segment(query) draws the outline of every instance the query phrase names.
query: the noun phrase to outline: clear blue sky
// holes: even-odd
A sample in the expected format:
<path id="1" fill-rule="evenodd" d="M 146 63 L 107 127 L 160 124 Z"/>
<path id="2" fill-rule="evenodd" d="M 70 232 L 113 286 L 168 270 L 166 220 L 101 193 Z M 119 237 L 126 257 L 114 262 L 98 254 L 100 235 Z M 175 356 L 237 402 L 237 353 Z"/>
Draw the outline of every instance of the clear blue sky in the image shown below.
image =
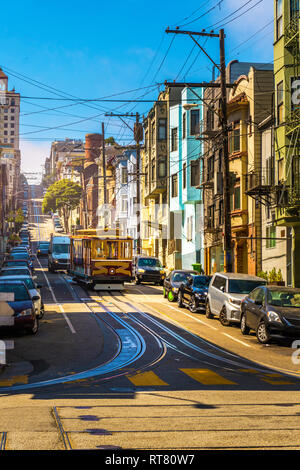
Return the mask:
<path id="1" fill-rule="evenodd" d="M 48 2 L 15 0 L 13 4 L 6 2 L 1 4 L 0 53 L 0 66 L 9 74 L 9 88 L 15 87 L 23 97 L 21 109 L 21 136 L 22 166 L 25 171 L 36 171 L 49 153 L 51 140 L 58 138 L 83 138 L 87 132 L 101 132 L 101 122 L 106 122 L 106 133 L 125 143 L 131 138 L 129 130 L 123 129 L 120 120 L 104 118 L 103 110 L 138 111 L 146 114 L 152 103 L 91 103 L 92 108 L 69 101 L 38 100 L 33 98 L 42 97 L 55 98 L 54 94 L 28 83 L 32 79 L 66 93 L 82 98 L 100 98 L 174 79 L 192 81 L 211 80 L 211 63 L 196 47 L 189 56 L 193 46 L 192 40 L 186 36 L 176 36 L 167 54 L 173 35 L 164 33 L 167 26 L 198 31 L 215 25 L 215 31 L 224 25 L 226 36 L 226 61 L 237 59 L 241 61 L 271 62 L 273 58 L 272 44 L 273 40 L 273 0 L 192 0 L 185 2 L 174 0 L 143 2 L 134 0 L 107 2 L 97 0 L 77 1 L 55 0 Z M 113 97 L 116 99 L 135 99 L 147 93 L 142 99 L 152 99 L 157 96 L 158 86 L 151 92 L 147 89 Z M 218 61 L 218 39 L 208 39 L 205 45 L 210 54 Z M 44 131 L 39 126 L 59 128 Z M 45 108 L 66 107 L 45 112 Z M 21 79 L 20 74 L 29 77 Z"/>

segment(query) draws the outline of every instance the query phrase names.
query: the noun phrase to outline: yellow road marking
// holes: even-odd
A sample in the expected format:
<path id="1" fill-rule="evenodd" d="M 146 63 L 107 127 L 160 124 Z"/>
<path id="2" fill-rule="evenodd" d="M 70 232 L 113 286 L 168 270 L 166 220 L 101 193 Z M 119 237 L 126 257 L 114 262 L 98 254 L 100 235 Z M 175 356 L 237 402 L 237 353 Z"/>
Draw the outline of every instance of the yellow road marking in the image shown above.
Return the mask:
<path id="1" fill-rule="evenodd" d="M 28 376 L 26 375 L 21 375 L 17 376 L 13 376 L 15 377 L 0 380 L 0 386 L 11 386 L 18 383 L 23 384 L 27 384 L 28 382 Z"/>
<path id="2" fill-rule="evenodd" d="M 168 385 L 168 384 L 159 378 L 154 372 L 150 371 L 148 372 L 138 373 L 138 374 L 131 376 L 127 376 L 127 377 L 134 385 L 139 386 L 164 386 Z"/>
<path id="3" fill-rule="evenodd" d="M 179 369 L 193 379 L 203 384 L 204 385 L 237 385 L 236 383 L 231 381 L 208 369 Z"/>
<path id="4" fill-rule="evenodd" d="M 262 381 L 269 383 L 273 385 L 289 385 L 289 384 L 293 385 L 294 383 L 284 378 L 283 377 L 281 374 L 271 373 L 266 373 L 268 374 L 264 374 L 261 378 Z"/>

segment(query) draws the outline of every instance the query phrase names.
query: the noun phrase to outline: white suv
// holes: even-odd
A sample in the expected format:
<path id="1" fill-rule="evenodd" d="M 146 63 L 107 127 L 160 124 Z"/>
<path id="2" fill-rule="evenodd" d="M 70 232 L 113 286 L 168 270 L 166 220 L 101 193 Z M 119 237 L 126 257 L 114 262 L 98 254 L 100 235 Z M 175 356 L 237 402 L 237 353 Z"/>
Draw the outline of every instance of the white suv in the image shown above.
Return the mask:
<path id="1" fill-rule="evenodd" d="M 207 296 L 206 307 L 206 317 L 211 318 L 217 316 L 223 326 L 228 326 L 233 322 L 239 323 L 241 319 L 241 302 L 249 293 L 257 287 L 266 284 L 265 280 L 256 276 L 246 274 L 230 273 L 215 273 L 210 283 Z"/>

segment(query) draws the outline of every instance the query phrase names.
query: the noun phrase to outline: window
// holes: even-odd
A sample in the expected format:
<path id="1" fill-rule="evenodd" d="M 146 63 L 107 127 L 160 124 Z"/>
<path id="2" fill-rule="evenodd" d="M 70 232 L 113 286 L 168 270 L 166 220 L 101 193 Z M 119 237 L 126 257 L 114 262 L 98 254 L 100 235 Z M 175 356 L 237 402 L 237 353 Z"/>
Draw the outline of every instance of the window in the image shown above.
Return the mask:
<path id="1" fill-rule="evenodd" d="M 225 291 L 226 285 L 226 278 L 224 278 L 220 276 L 216 275 L 214 280 L 212 284 L 212 286 L 219 290 L 223 289 L 223 291 Z"/>
<path id="2" fill-rule="evenodd" d="M 193 239 L 193 216 L 189 216 L 188 218 L 187 216 L 187 235 L 186 237 L 188 242 L 191 242 Z"/>
<path id="3" fill-rule="evenodd" d="M 276 39 L 278 40 L 283 34 L 283 0 L 276 0 Z"/>
<path id="4" fill-rule="evenodd" d="M 223 223 L 223 208 L 224 206 L 223 201 L 220 201 L 219 203 L 219 207 L 218 222 L 218 223 L 220 227 Z"/>
<path id="5" fill-rule="evenodd" d="M 240 126 L 239 122 L 235 122 L 233 125 L 233 129 L 230 131 L 229 136 L 229 152 L 230 154 L 234 152 L 240 151 Z"/>
<path id="6" fill-rule="evenodd" d="M 277 124 L 279 124 L 283 122 L 283 118 L 284 102 L 283 103 L 284 98 L 283 85 L 283 81 L 281 81 L 277 86 Z"/>
<path id="7" fill-rule="evenodd" d="M 214 176 L 214 156 L 208 158 L 207 163 L 207 179 L 208 181 L 212 179 Z"/>
<path id="8" fill-rule="evenodd" d="M 158 137 L 159 140 L 166 140 L 167 134 L 167 120 L 165 119 L 159 119 Z"/>
<path id="9" fill-rule="evenodd" d="M 198 186 L 200 183 L 200 169 L 199 160 L 197 160 L 191 162 L 191 186 Z"/>
<path id="10" fill-rule="evenodd" d="M 300 191 L 300 159 L 299 155 L 294 155 L 292 161 L 292 187 L 296 195 L 298 196 Z"/>
<path id="11" fill-rule="evenodd" d="M 176 174 L 172 175 L 172 178 L 171 183 L 172 181 L 171 187 L 171 191 L 172 197 L 177 197 L 178 195 L 178 176 L 179 175 Z"/>
<path id="12" fill-rule="evenodd" d="M 194 135 L 199 134 L 200 131 L 199 126 L 200 119 L 199 110 L 193 110 L 191 111 L 190 112 L 190 135 Z"/>
<path id="13" fill-rule="evenodd" d="M 206 126 L 208 131 L 213 130 L 214 128 L 214 110 L 211 106 L 207 111 L 206 118 Z"/>
<path id="14" fill-rule="evenodd" d="M 238 179 L 232 191 L 231 192 L 231 211 L 233 211 L 241 209 L 240 190 L 240 180 Z"/>
<path id="15" fill-rule="evenodd" d="M 275 248 L 276 246 L 276 227 L 274 226 L 267 226 L 266 231 L 266 239 L 267 237 L 266 244 L 266 248 Z"/>
<path id="16" fill-rule="evenodd" d="M 152 122 L 151 129 L 151 141 L 153 145 L 155 141 L 155 122 Z"/>
<path id="17" fill-rule="evenodd" d="M 167 168 L 165 160 L 159 160 L 158 165 L 158 176 L 162 178 L 167 176 L 166 175 Z"/>
<path id="18" fill-rule="evenodd" d="M 186 118 L 186 112 L 183 113 L 182 129 L 182 136 L 184 140 L 186 137 L 186 123 L 187 125 Z"/>
<path id="19" fill-rule="evenodd" d="M 178 137 L 178 132 L 177 128 L 173 128 L 171 131 L 171 151 L 177 151 L 178 147 L 178 142 L 177 135 Z"/>
<path id="20" fill-rule="evenodd" d="M 124 166 L 121 170 L 121 183 L 123 184 L 127 184 L 128 180 L 128 173 L 127 168 L 124 168 Z"/>
<path id="21" fill-rule="evenodd" d="M 215 214 L 215 207 L 216 206 L 212 205 L 208 207 L 208 213 L 207 228 L 214 228 L 215 224 L 215 218 L 214 220 Z"/>
<path id="22" fill-rule="evenodd" d="M 127 212 L 128 207 L 128 203 L 127 196 L 122 196 L 121 203 L 121 211 L 126 212 Z"/>
<path id="23" fill-rule="evenodd" d="M 295 19 L 299 17 L 299 0 L 290 0 L 290 18 L 292 19 L 296 18 Z"/>
<path id="24" fill-rule="evenodd" d="M 151 169 L 151 178 L 152 182 L 155 181 L 156 177 L 155 172 L 156 171 L 155 164 L 155 160 L 152 160 Z"/>
<path id="25" fill-rule="evenodd" d="M 186 187 L 187 179 L 187 165 L 185 162 L 183 165 L 183 189 L 187 188 Z"/>

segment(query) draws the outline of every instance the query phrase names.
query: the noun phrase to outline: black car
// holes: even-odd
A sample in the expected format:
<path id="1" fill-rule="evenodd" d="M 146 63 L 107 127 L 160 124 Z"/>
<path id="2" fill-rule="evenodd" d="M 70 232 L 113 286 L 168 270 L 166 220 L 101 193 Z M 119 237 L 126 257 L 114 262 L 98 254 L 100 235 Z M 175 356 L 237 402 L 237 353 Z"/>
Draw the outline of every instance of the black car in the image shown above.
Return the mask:
<path id="1" fill-rule="evenodd" d="M 251 330 L 255 331 L 258 342 L 262 344 L 268 343 L 271 339 L 280 338 L 300 338 L 300 289 L 275 286 L 262 286 L 255 289 L 242 301 L 241 308 L 241 332 L 245 335 L 249 334 Z"/>
<path id="2" fill-rule="evenodd" d="M 7 308 L 6 316 L 4 310 L 2 313 L 2 317 L 0 317 L 0 326 L 8 326 L 18 329 L 25 329 L 26 333 L 35 334 L 38 330 L 38 321 L 34 304 L 37 299 L 36 297 L 31 297 L 29 292 L 24 282 L 18 281 L 0 281 L 0 292 L 1 296 L 4 301 L 4 304 L 1 309 Z M 3 324 L 4 317 L 8 317 L 4 323 Z M 9 319 L 10 323 L 7 323 L 7 319 Z"/>
<path id="3" fill-rule="evenodd" d="M 142 282 L 149 282 L 162 285 L 164 281 L 165 277 L 165 271 L 159 259 L 154 257 L 140 256 L 136 256 L 133 261 L 133 267 L 135 283 L 139 284 Z"/>
<path id="4" fill-rule="evenodd" d="M 186 280 L 183 282 L 179 288 L 177 298 L 179 308 L 187 306 L 192 313 L 199 311 L 205 312 L 206 305 L 206 301 L 208 289 L 212 276 L 199 275 L 188 276 Z"/>
<path id="5" fill-rule="evenodd" d="M 198 274 L 198 272 L 191 270 L 174 270 L 169 273 L 169 274 L 164 281 L 163 288 L 163 293 L 164 297 L 168 299 L 171 302 L 176 301 L 179 288 L 181 285 L 189 276 Z"/>

